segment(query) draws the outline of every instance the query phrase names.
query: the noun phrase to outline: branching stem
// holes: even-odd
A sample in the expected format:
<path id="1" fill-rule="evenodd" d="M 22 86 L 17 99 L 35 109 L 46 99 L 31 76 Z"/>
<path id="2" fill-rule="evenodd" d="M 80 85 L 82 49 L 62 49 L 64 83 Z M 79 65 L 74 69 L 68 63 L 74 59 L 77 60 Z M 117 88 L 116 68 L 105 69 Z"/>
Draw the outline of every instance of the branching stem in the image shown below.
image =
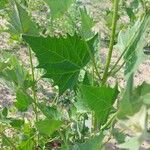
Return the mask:
<path id="1" fill-rule="evenodd" d="M 115 40 L 115 36 L 117 23 L 118 12 L 119 0 L 114 0 L 113 5 L 113 10 L 114 8 L 113 15 L 112 26 L 112 30 L 110 42 L 108 55 L 106 60 L 106 64 L 102 80 L 102 84 L 105 84 L 106 80 L 107 82 L 109 68 L 110 66 L 111 60 L 113 49 L 114 44 Z"/>

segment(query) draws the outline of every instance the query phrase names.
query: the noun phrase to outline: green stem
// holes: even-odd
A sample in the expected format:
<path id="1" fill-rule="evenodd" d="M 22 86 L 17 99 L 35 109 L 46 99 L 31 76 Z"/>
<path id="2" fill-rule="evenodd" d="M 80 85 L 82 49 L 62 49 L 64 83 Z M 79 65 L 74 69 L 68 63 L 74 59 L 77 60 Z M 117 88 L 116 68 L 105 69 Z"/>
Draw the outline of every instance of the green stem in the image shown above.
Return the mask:
<path id="1" fill-rule="evenodd" d="M 114 65 L 111 69 L 109 73 L 109 75 L 114 71 L 112 70 L 116 70 L 115 69 L 122 58 L 126 51 L 126 49 L 125 49 L 120 56 Z"/>
<path id="2" fill-rule="evenodd" d="M 85 127 L 86 129 L 85 123 L 85 119 L 86 121 L 85 116 L 82 117 L 84 117 L 83 122 L 82 130 L 83 132 L 82 131 L 81 141 L 84 142 L 85 138 Z"/>
<path id="3" fill-rule="evenodd" d="M 13 150 L 17 150 L 17 149 L 13 142 L 2 132 L 0 132 L 0 134 L 10 145 L 13 149 Z"/>
<path id="4" fill-rule="evenodd" d="M 33 83 L 34 83 L 32 87 L 33 98 L 34 102 L 35 105 L 33 106 L 35 114 L 36 120 L 37 122 L 38 120 L 38 109 L 37 104 L 36 91 L 35 83 L 36 81 L 35 80 L 34 69 L 32 57 L 32 53 L 30 47 L 29 50 L 29 54 L 30 62 L 32 77 Z M 37 137 L 38 139 L 39 141 L 39 137 Z"/>
<path id="5" fill-rule="evenodd" d="M 145 128 L 146 130 L 145 131 L 149 130 L 148 129 L 148 123 L 149 125 L 148 120 L 149 120 L 148 117 L 149 119 L 148 108 L 146 106 L 146 113 L 145 124 Z"/>
<path id="6" fill-rule="evenodd" d="M 101 132 L 103 129 L 103 131 L 107 129 L 115 120 L 117 115 L 117 113 L 118 112 L 114 113 L 108 121 L 107 121 L 105 125 L 101 127 Z"/>
<path id="7" fill-rule="evenodd" d="M 89 54 L 93 64 L 93 68 L 95 68 L 95 72 L 99 80 L 100 81 L 101 81 L 100 72 L 99 74 L 98 68 L 96 63 L 95 58 L 90 49 L 87 43 L 86 43 Z"/>
<path id="8" fill-rule="evenodd" d="M 32 79 L 34 83 L 32 87 L 33 97 L 34 100 L 37 104 L 36 93 L 35 80 L 34 69 L 32 57 L 32 53 L 30 48 L 29 47 L 29 51 L 30 63 L 31 67 Z M 36 122 L 38 119 L 38 111 L 37 106 L 35 106 L 35 110 Z"/>
<path id="9" fill-rule="evenodd" d="M 139 33 L 139 32 L 134 32 L 136 33 L 131 36 L 131 40 L 129 42 L 120 56 L 114 65 L 111 69 L 108 75 L 114 74 L 113 71 L 115 72 L 118 72 L 121 68 L 116 70 L 118 70 L 118 71 L 114 71 L 116 68 L 116 67 L 119 63 L 122 58 L 126 53 L 128 50 L 130 46 L 135 40 Z M 141 16 L 143 20 L 142 22 L 144 22 L 145 19 L 143 19 L 147 16 L 145 14 L 143 18 L 143 15 L 141 15 Z M 129 55 L 132 55 L 134 53 L 134 49 L 133 52 Z M 123 62 L 121 66 L 122 66 L 126 63 Z M 140 27 L 140 25 L 137 30 L 138 31 L 138 30 Z M 127 59 L 126 62 L 128 61 Z"/>
<path id="10" fill-rule="evenodd" d="M 115 36 L 117 23 L 118 12 L 119 0 L 114 0 L 113 5 L 114 10 L 113 13 L 112 29 L 112 32 L 110 42 L 108 56 L 107 56 L 105 69 L 102 80 L 102 84 L 106 84 L 105 83 L 107 80 L 108 76 L 108 72 L 111 61 L 111 60 L 113 49 L 114 44 L 115 40 Z"/>
<path id="11" fill-rule="evenodd" d="M 111 70 L 109 73 L 110 76 L 114 76 L 118 71 L 120 71 L 121 68 L 122 70 L 122 68 L 125 64 L 127 62 L 123 62 L 119 67 L 119 68 L 118 68 L 112 72 Z"/>

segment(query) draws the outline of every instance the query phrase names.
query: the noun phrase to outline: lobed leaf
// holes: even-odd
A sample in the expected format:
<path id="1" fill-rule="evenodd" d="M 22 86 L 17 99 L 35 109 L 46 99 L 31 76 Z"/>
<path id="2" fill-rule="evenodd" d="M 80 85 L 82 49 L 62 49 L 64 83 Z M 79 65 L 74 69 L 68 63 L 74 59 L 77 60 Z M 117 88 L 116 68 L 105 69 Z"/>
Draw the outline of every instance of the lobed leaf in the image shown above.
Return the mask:
<path id="1" fill-rule="evenodd" d="M 84 38 L 87 39 L 88 39 L 94 36 L 94 34 L 91 29 L 92 29 L 93 25 L 94 27 L 94 22 L 90 16 L 88 14 L 86 8 L 82 9 L 80 9 L 81 21 L 81 33 L 82 33 Z"/>
<path id="2" fill-rule="evenodd" d="M 43 120 L 36 122 L 36 126 L 39 132 L 42 134 L 49 136 L 55 131 L 59 129 L 62 123 L 61 121 L 50 119 L 47 119 Z"/>
<path id="3" fill-rule="evenodd" d="M 19 88 L 26 89 L 30 87 L 33 83 L 30 74 L 29 76 L 29 72 L 26 70 L 25 69 L 20 63 L 15 56 L 9 56 L 6 62 L 0 62 L 0 78 L 7 81 L 8 82 L 13 83 L 13 84 L 15 87 L 15 89 Z"/>
<path id="4" fill-rule="evenodd" d="M 130 97 L 128 94 L 127 89 L 125 92 L 121 101 L 118 113 L 118 117 L 120 118 L 124 118 L 128 116 L 132 116 L 133 115 L 139 111 L 143 105 L 146 105 L 148 108 L 150 105 L 150 98 L 149 100 L 150 92 L 150 85 L 144 82 L 145 83 L 143 83 L 139 86 L 137 88 L 133 89 L 132 95 Z"/>
<path id="5" fill-rule="evenodd" d="M 16 129 L 20 129 L 24 123 L 24 120 L 16 119 L 11 119 L 10 125 L 14 128 Z"/>
<path id="6" fill-rule="evenodd" d="M 27 111 L 28 108 L 31 104 L 33 102 L 32 97 L 31 97 L 24 91 L 22 91 L 21 89 L 17 91 L 16 96 L 16 102 L 14 104 L 17 109 L 22 112 Z"/>
<path id="7" fill-rule="evenodd" d="M 31 35 L 38 35 L 39 33 L 39 32 L 36 26 L 36 25 L 37 24 L 32 21 L 30 16 L 29 16 L 27 11 L 19 4 L 14 0 L 10 0 L 9 3 L 10 4 L 10 8 L 11 8 L 9 12 L 8 12 L 10 20 L 10 25 L 11 25 L 9 30 L 11 34 L 12 33 L 16 35 L 24 34 Z"/>
<path id="8" fill-rule="evenodd" d="M 65 90 L 70 89 L 72 89 L 78 81 L 78 77 L 81 69 L 83 69 L 90 60 L 90 56 L 89 52 L 91 49 L 91 53 L 94 53 L 94 47 L 93 49 L 94 42 L 97 37 L 97 36 L 93 37 L 91 40 L 87 41 L 82 40 L 80 37 L 75 34 L 76 35 L 72 36 L 68 35 L 66 38 L 46 37 L 47 38 L 42 37 L 38 37 L 28 36 L 24 35 L 23 38 L 30 46 L 35 53 L 39 61 L 39 63 L 38 67 L 41 68 L 45 69 L 46 71 L 45 75 L 42 77 L 49 78 L 50 78 L 54 80 L 54 85 L 58 85 L 60 94 L 62 94 Z"/>
<path id="9" fill-rule="evenodd" d="M 98 134 L 100 135 L 96 135 L 96 136 L 91 138 L 84 143 L 78 144 L 77 144 L 70 149 L 74 150 L 100 150 L 102 148 L 103 144 L 103 140 L 104 136 L 103 133 Z"/>
<path id="10" fill-rule="evenodd" d="M 134 73 L 143 59 L 144 53 L 143 54 L 143 49 L 145 45 L 145 38 L 147 31 L 148 28 L 150 23 L 150 15 L 148 14 L 140 21 L 138 20 L 134 25 L 133 27 L 129 29 L 125 32 L 121 31 L 119 34 L 118 39 L 118 44 L 116 45 L 121 52 L 125 52 L 124 59 L 126 63 L 125 68 L 125 75 L 127 79 L 128 81 L 128 79 L 132 73 Z"/>
<path id="11" fill-rule="evenodd" d="M 57 18 L 61 16 L 66 12 L 73 2 L 75 0 L 44 0 L 48 5 L 50 7 L 52 18 Z"/>
<path id="12" fill-rule="evenodd" d="M 79 88 L 78 96 L 79 98 L 80 96 L 79 101 L 83 101 L 84 104 L 90 109 L 95 112 L 95 115 L 101 125 L 102 125 L 106 122 L 111 109 L 112 109 L 113 104 L 115 101 L 117 97 L 118 93 L 117 86 L 114 88 L 112 88 L 104 86 L 99 87 L 91 86 L 81 85 Z"/>

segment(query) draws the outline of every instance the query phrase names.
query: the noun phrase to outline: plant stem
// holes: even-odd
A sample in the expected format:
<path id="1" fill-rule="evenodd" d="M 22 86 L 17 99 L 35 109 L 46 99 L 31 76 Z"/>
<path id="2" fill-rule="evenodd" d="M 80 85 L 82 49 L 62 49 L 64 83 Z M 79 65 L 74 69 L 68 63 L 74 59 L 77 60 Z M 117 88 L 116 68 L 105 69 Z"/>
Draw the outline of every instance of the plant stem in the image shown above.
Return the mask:
<path id="1" fill-rule="evenodd" d="M 124 62 L 119 66 L 120 67 L 115 70 L 113 69 L 115 71 L 112 72 L 111 70 L 109 73 L 110 76 L 114 76 L 121 68 L 122 70 L 122 68 L 125 64 L 127 62 Z"/>
<path id="2" fill-rule="evenodd" d="M 109 73 L 109 76 L 111 74 L 118 64 L 125 53 L 126 51 L 126 49 L 125 49 L 120 56 L 114 65 L 111 69 Z"/>
<path id="3" fill-rule="evenodd" d="M 103 131 L 107 129 L 110 125 L 113 121 L 114 123 L 115 118 L 116 120 L 117 113 L 118 112 L 114 113 L 106 123 L 104 126 L 102 126 L 100 130 L 102 131 L 103 129 Z"/>
<path id="4" fill-rule="evenodd" d="M 113 5 L 113 10 L 114 8 L 113 15 L 112 26 L 112 30 L 110 42 L 108 56 L 107 56 L 105 69 L 102 80 L 102 84 L 106 84 L 105 83 L 107 80 L 108 76 L 108 72 L 111 61 L 111 60 L 113 49 L 114 44 L 115 40 L 115 36 L 117 23 L 118 12 L 119 0 L 114 0 Z"/>
<path id="5" fill-rule="evenodd" d="M 93 68 L 95 68 L 95 72 L 99 80 L 101 81 L 100 72 L 99 74 L 98 68 L 96 63 L 95 58 L 90 49 L 88 45 L 89 44 L 86 44 L 87 46 L 88 51 L 93 64 Z"/>
<path id="6" fill-rule="evenodd" d="M 30 48 L 29 47 L 29 51 L 30 63 L 31 67 L 32 79 L 34 83 L 32 87 L 33 97 L 34 100 L 37 104 L 36 93 L 35 80 L 34 69 L 32 57 L 32 53 Z M 37 114 L 38 110 L 37 112 L 37 106 L 35 106 L 35 110 L 36 122 L 38 119 L 38 112 Z"/>
<path id="7" fill-rule="evenodd" d="M 37 122 L 38 120 L 38 111 L 37 102 L 36 93 L 35 80 L 34 69 L 32 57 L 32 53 L 30 47 L 29 50 L 29 54 L 30 62 L 32 77 L 33 83 L 34 83 L 32 87 L 33 98 L 34 102 L 34 106 L 33 106 L 35 114 L 36 120 Z M 37 142 L 39 140 L 39 136 L 37 137 L 38 139 Z"/>

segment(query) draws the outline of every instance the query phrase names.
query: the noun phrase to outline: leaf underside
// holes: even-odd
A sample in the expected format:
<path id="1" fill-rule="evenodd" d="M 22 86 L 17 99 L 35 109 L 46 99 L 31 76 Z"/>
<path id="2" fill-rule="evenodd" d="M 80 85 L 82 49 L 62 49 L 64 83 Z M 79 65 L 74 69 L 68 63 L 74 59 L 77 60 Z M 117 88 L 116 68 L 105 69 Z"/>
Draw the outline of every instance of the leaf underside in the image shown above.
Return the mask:
<path id="1" fill-rule="evenodd" d="M 125 74 L 127 81 L 128 79 L 132 73 L 134 73 L 143 59 L 144 56 L 143 49 L 145 45 L 145 38 L 150 21 L 150 16 L 148 13 L 140 22 L 139 20 L 135 23 L 133 27 L 124 32 L 122 30 L 119 34 L 118 39 L 118 45 L 117 43 L 116 47 L 123 52 L 124 50 L 125 52 L 124 59 L 126 64 L 125 67 Z"/>

